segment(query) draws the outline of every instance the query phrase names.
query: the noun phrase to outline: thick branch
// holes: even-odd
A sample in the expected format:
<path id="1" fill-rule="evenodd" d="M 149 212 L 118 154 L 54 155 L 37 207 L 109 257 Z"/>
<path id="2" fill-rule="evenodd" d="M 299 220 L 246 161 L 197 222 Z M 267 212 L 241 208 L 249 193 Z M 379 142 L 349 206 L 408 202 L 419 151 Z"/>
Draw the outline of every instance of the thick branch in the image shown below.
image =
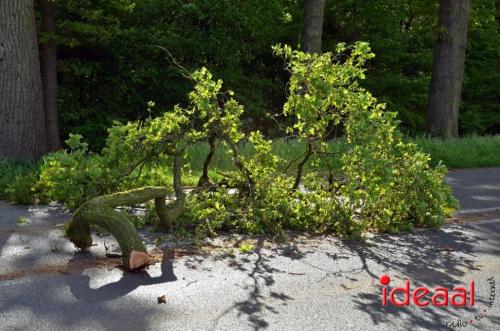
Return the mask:
<path id="1" fill-rule="evenodd" d="M 165 203 L 165 197 L 160 197 L 155 199 L 155 209 L 160 219 L 158 226 L 164 231 L 168 231 L 178 218 L 185 212 L 185 208 L 184 204 L 185 200 L 185 194 L 183 190 L 182 183 L 182 168 L 183 150 L 181 153 L 177 153 L 174 157 L 173 168 L 173 184 L 176 197 L 175 201 L 172 206 L 167 207 Z"/>
<path id="2" fill-rule="evenodd" d="M 130 270 L 143 267 L 149 264 L 149 258 L 146 250 L 135 228 L 123 213 L 115 210 L 116 206 L 133 205 L 155 199 L 165 199 L 167 193 L 167 189 L 162 187 L 144 187 L 141 188 L 97 197 L 85 203 L 76 210 L 71 221 L 66 226 L 66 235 L 76 247 L 83 249 L 87 249 L 92 246 L 92 239 L 90 233 L 90 229 L 91 225 L 96 225 L 103 228 L 111 233 L 118 242 L 122 251 L 122 257 L 125 267 Z"/>

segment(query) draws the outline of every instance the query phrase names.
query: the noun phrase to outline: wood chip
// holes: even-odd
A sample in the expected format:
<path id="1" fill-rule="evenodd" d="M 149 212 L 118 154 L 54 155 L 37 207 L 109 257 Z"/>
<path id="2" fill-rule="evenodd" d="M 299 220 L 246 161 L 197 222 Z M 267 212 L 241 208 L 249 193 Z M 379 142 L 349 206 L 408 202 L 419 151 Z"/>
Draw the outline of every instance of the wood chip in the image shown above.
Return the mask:
<path id="1" fill-rule="evenodd" d="M 158 305 L 159 304 L 166 304 L 167 298 L 165 295 L 163 295 L 157 298 Z"/>

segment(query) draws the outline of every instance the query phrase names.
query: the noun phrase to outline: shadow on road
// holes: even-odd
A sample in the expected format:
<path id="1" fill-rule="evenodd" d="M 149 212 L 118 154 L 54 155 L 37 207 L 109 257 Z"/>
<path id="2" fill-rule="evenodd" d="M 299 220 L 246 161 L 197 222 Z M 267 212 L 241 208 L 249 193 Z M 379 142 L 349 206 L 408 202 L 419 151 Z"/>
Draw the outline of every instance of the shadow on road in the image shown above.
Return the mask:
<path id="1" fill-rule="evenodd" d="M 278 314 L 284 305 L 291 305 L 303 300 L 314 300 L 314 294 L 307 293 L 309 286 L 314 287 L 318 294 L 333 305 L 339 302 L 340 297 L 347 298 L 346 309 L 355 309 L 364 316 L 369 316 L 375 327 L 415 329 L 447 329 L 445 323 L 473 312 L 469 309 L 401 308 L 383 307 L 381 303 L 381 287 L 377 284 L 380 273 L 388 273 L 394 281 L 390 285 L 400 286 L 404 278 L 410 278 L 413 287 L 423 285 L 433 288 L 439 285 L 448 288 L 462 284 L 471 273 L 480 269 L 477 255 L 500 257 L 500 232 L 499 223 L 478 225 L 449 226 L 440 230 L 429 230 L 397 235 L 378 235 L 363 242 L 336 239 L 328 236 L 314 240 L 292 240 L 288 242 L 270 244 L 262 238 L 257 239 L 251 254 L 204 256 L 191 256 L 177 260 L 197 275 L 202 271 L 210 273 L 231 272 L 238 275 L 236 284 L 226 284 L 240 291 L 227 306 L 222 306 L 218 316 L 214 317 L 214 330 L 227 315 L 236 314 L 255 330 L 273 327 L 270 316 Z M 57 277 L 27 277 L 9 282 L 8 288 L 0 286 L 0 315 L 30 316 L 25 320 L 16 318 L 16 323 L 11 329 L 24 329 L 29 321 L 49 319 L 59 326 L 65 326 L 69 329 L 84 323 L 106 329 L 115 329 L 124 315 L 134 323 L 126 327 L 137 329 L 147 329 L 151 326 L 147 316 L 158 307 L 146 307 L 133 296 L 125 296 L 140 287 L 177 281 L 171 260 L 163 259 L 160 276 L 152 277 L 147 270 L 139 273 L 124 272 L 118 280 L 95 288 L 91 287 L 91 277 L 80 268 L 71 269 L 72 264 L 77 264 L 86 257 L 79 253 L 69 256 L 68 269 L 78 273 Z M 38 260 L 46 257 L 34 248 L 32 253 L 16 256 L 11 262 L 20 267 L 31 264 L 37 265 Z M 13 240 L 9 228 L 0 228 L 0 254 Z M 289 287 L 278 288 L 283 280 L 287 284 L 299 284 L 296 289 Z M 127 305 L 107 304 L 113 300 L 123 300 Z M 500 323 L 499 316 L 488 316 L 493 323 Z M 331 291 L 327 294 L 319 293 L 323 289 Z M 484 298 L 478 297 L 477 302 L 484 303 Z M 20 208 L 15 212 L 24 215 Z M 217 269 L 219 264 L 225 268 Z"/>
<path id="2" fill-rule="evenodd" d="M 0 329 L 6 330 L 61 329 L 65 330 L 84 329 L 101 329 L 112 330 L 126 328 L 141 330 L 150 328 L 150 315 L 158 309 L 156 302 L 152 302 L 152 306 L 143 306 L 138 299 L 131 297 L 126 298 L 127 305 L 114 305 L 107 302 L 120 299 L 138 287 L 171 282 L 177 279 L 173 271 L 172 261 L 165 259 L 161 266 L 161 276 L 151 277 L 147 271 L 133 274 L 125 272 L 117 282 L 107 284 L 97 288 L 90 288 L 90 277 L 83 273 L 84 269 L 90 268 L 100 261 L 97 256 L 87 257 L 80 253 L 74 253 L 75 249 L 65 238 L 61 238 L 61 230 L 55 226 L 69 219 L 67 214 L 59 206 L 39 206 L 33 207 L 13 206 L 0 202 L 4 210 L 0 216 L 0 262 L 11 268 L 12 275 L 7 282 L 0 282 Z M 127 325 L 123 326 L 124 315 L 127 319 Z M 161 310 L 165 317 L 170 311 Z M 19 222 L 19 217 L 24 218 L 23 223 Z M 92 304 L 81 304 L 85 302 Z"/>
<path id="3" fill-rule="evenodd" d="M 258 239 L 253 252 L 257 256 L 252 260 L 243 257 L 240 261 L 231 259 L 228 265 L 234 269 L 246 273 L 251 280 L 250 285 L 243 286 L 243 289 L 249 293 L 245 300 L 235 302 L 214 320 L 216 326 L 219 320 L 230 312 L 236 309 L 238 317 L 246 316 L 249 326 L 256 330 L 266 329 L 270 325 L 263 317 L 264 310 L 265 311 L 277 314 L 277 311 L 269 301 L 277 301 L 283 304 L 294 299 L 283 292 L 265 291 L 264 288 L 269 288 L 276 283 L 272 274 L 284 272 L 272 266 L 273 255 L 263 254 L 263 239 Z M 222 259 L 227 259 L 228 255 L 222 257 Z M 246 268 L 248 263 L 251 268 Z"/>
<path id="4" fill-rule="evenodd" d="M 333 238 L 321 238 L 319 246 L 309 244 L 303 245 L 292 242 L 263 246 L 264 240 L 258 239 L 253 252 L 247 256 L 240 254 L 238 258 L 223 254 L 212 259 L 222 261 L 234 270 L 243 273 L 249 278 L 249 282 L 240 286 L 246 293 L 247 299 L 234 302 L 214 320 L 216 330 L 219 321 L 232 312 L 245 319 L 250 327 L 256 330 L 265 329 L 272 326 L 268 318 L 269 314 L 278 314 L 280 306 L 294 300 L 293 288 L 279 292 L 273 289 L 276 284 L 286 274 L 308 277 L 316 277 L 315 283 L 325 283 L 325 289 L 331 290 L 330 285 L 336 287 L 329 295 L 340 295 L 349 297 L 355 309 L 369 316 L 375 326 L 382 326 L 386 329 L 399 328 L 403 325 L 405 329 L 449 329 L 445 323 L 473 314 L 474 310 L 467 308 L 436 309 L 435 307 L 417 308 L 407 308 L 383 307 L 381 301 L 381 286 L 377 284 L 379 276 L 383 273 L 389 274 L 393 280 L 391 285 L 400 286 L 405 278 L 410 279 L 413 287 L 425 285 L 431 288 L 442 286 L 450 289 L 463 283 L 469 274 L 480 269 L 476 262 L 476 252 L 487 249 L 489 254 L 499 255 L 497 244 L 500 240 L 500 234 L 493 228 L 468 231 L 455 225 L 441 230 L 428 230 L 396 235 L 377 235 L 365 241 L 340 240 Z M 206 265 L 210 266 L 214 265 L 197 256 L 183 262 L 191 269 L 199 269 Z M 292 274 L 293 268 L 298 264 L 302 264 L 304 273 Z M 476 303 L 485 303 L 485 297 L 476 297 Z M 333 306 L 337 299 L 332 296 L 331 301 Z M 490 242 L 497 242 L 490 247 Z M 352 291 L 353 287 L 361 290 Z"/>
<path id="5" fill-rule="evenodd" d="M 91 277 L 82 273 L 68 277 L 68 282 L 71 292 L 78 300 L 88 302 L 100 302 L 117 299 L 131 292 L 141 286 L 145 286 L 159 284 L 176 281 L 177 279 L 173 271 L 173 260 L 163 259 L 161 266 L 161 275 L 157 277 L 151 277 L 146 269 L 138 272 L 129 272 L 123 269 L 123 274 L 119 281 L 107 284 L 95 289 L 90 287 Z M 69 263 L 69 265 L 82 259 L 77 255 Z"/>
<path id="6" fill-rule="evenodd" d="M 454 230 L 436 230 L 395 236 L 381 235 L 369 243 L 365 244 L 346 242 L 346 247 L 358 255 L 366 273 L 375 278 L 377 285 L 379 275 L 371 272 L 368 262 L 383 266 L 389 276 L 399 275 L 399 279 L 392 282 L 394 286 L 401 286 L 404 278 L 410 279 L 413 288 L 424 285 L 432 288 L 443 286 L 450 289 L 463 283 L 468 274 L 475 270 L 479 270 L 474 263 L 474 247 L 486 238 Z M 384 307 L 381 302 L 381 286 L 377 286 L 377 290 L 373 292 L 362 292 L 353 297 L 356 308 L 370 315 L 371 319 L 375 325 L 386 323 L 391 323 L 397 320 L 402 321 L 407 329 L 415 328 L 453 330 L 447 326 L 447 322 L 453 321 L 464 316 L 470 316 L 475 310 L 468 308 L 438 308 L 430 306 L 424 308 L 412 307 L 395 307 L 391 305 Z M 389 292 L 392 287 L 388 286 Z"/>
<path id="7" fill-rule="evenodd" d="M 150 316 L 159 310 L 155 301 L 145 306 L 144 302 L 126 295 L 138 287 L 175 281 L 177 277 L 173 274 L 171 261 L 164 261 L 161 267 L 162 271 L 161 276 L 151 277 L 146 271 L 135 274 L 125 272 L 119 281 L 93 289 L 89 286 L 90 279 L 88 275 L 78 274 L 62 275 L 58 277 L 49 276 L 31 277 L 9 282 L 8 288 L 0 285 L 0 315 L 3 320 L 0 324 L 0 330 L 30 330 L 37 329 L 37 325 L 42 325 L 44 329 L 58 329 L 62 330 L 93 329 L 114 330 L 121 329 L 144 330 L 151 328 Z M 124 304 L 108 304 L 112 300 L 119 301 L 125 298 Z M 170 311 L 162 309 L 161 313 L 164 318 L 168 318 Z"/>

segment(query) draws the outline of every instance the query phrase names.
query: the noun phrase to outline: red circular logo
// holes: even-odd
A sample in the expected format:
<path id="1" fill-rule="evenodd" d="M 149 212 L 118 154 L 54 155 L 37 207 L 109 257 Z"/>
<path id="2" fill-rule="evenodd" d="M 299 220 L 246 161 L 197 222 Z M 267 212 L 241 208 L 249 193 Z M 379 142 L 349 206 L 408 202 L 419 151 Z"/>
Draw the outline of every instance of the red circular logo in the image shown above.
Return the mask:
<path id="1" fill-rule="evenodd" d="M 390 277 L 388 275 L 384 274 L 382 274 L 379 279 L 381 285 L 388 285 L 390 281 Z"/>

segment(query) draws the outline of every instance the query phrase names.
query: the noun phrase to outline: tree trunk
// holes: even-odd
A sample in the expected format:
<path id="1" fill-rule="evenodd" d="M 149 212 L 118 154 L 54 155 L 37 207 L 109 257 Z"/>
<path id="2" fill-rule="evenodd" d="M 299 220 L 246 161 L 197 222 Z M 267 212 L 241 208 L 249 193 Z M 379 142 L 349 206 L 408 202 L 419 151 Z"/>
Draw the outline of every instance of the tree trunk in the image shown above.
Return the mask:
<path id="1" fill-rule="evenodd" d="M 42 75 L 43 94 L 48 150 L 52 152 L 61 148 L 58 126 L 57 101 L 57 48 L 55 38 L 56 27 L 55 23 L 54 0 L 39 0 L 39 6 L 41 11 L 42 19 L 41 31 L 43 35 L 43 39 L 40 44 L 41 71 Z"/>
<path id="2" fill-rule="evenodd" d="M 111 233 L 118 242 L 122 251 L 122 259 L 125 267 L 130 270 L 140 268 L 148 265 L 150 260 L 146 250 L 135 228 L 124 214 L 115 210 L 115 207 L 134 205 L 155 199 L 156 205 L 162 205 L 164 209 L 165 199 L 167 193 L 167 189 L 160 187 L 145 187 L 97 197 L 81 205 L 75 212 L 71 221 L 67 223 L 65 230 L 66 235 L 75 246 L 81 249 L 89 249 L 92 245 L 92 239 L 90 233 L 90 229 L 91 225 L 98 225 Z M 159 213 L 160 222 L 164 221 Z"/>
<path id="3" fill-rule="evenodd" d="M 324 12 L 326 0 L 304 0 L 304 19 L 303 42 L 303 51 L 311 53 L 320 53 L 322 46 L 322 32 L 323 28 Z"/>
<path id="4" fill-rule="evenodd" d="M 458 136 L 458 125 L 459 105 L 461 94 L 463 78 L 469 16 L 470 6 L 470 0 L 441 0 L 440 4 L 437 36 L 434 51 L 434 55 L 432 75 L 429 91 L 429 95 L 427 119 L 427 131 L 432 134 L 439 136 L 446 139 Z"/>
<path id="5" fill-rule="evenodd" d="M 47 144 L 41 79 L 33 0 L 0 0 L 0 157 L 5 157 L 19 159 L 36 159 L 46 152 Z"/>

